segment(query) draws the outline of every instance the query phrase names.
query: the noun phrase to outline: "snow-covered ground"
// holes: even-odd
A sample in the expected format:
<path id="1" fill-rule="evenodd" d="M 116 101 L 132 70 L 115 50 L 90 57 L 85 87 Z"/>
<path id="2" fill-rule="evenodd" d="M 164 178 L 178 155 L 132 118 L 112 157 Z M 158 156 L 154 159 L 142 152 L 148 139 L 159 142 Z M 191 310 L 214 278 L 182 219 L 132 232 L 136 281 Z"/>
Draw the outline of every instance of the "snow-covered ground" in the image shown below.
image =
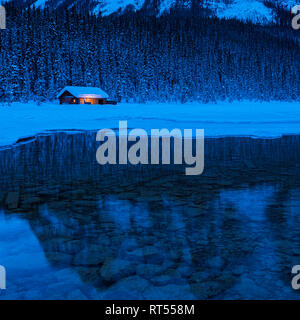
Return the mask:
<path id="1" fill-rule="evenodd" d="M 18 139 L 28 137 L 51 130 L 68 130 L 72 129 L 97 130 L 105 128 L 118 128 L 120 120 L 128 120 L 128 128 L 142 128 L 146 130 L 166 128 L 170 130 L 175 128 L 184 129 L 205 129 L 205 137 L 212 136 L 229 136 L 238 135 L 242 136 L 273 137 L 280 136 L 284 134 L 300 134 L 300 102 L 266 102 L 262 103 L 256 102 L 236 102 L 232 103 L 204 104 L 195 103 L 179 104 L 128 104 L 122 103 L 115 106 L 111 105 L 102 106 L 84 105 L 62 105 L 51 103 L 46 103 L 39 106 L 32 103 L 25 104 L 15 103 L 10 106 L 0 104 L 0 146 L 14 144 Z"/>
<path id="2" fill-rule="evenodd" d="M 248 20 L 253 22 L 270 23 L 274 20 L 274 14 L 272 9 L 267 7 L 262 1 L 258 0 L 242 0 L 244 1 L 237 0 L 233 0 L 231 3 L 227 4 L 224 2 L 218 2 L 212 1 L 210 8 L 213 9 L 218 17 L 230 19 L 235 18 L 244 21 Z"/>
<path id="3" fill-rule="evenodd" d="M 272 23 L 274 20 L 274 11 L 265 4 L 263 0 L 207 0 L 204 4 L 207 8 L 212 9 L 216 16 L 223 18 L 235 18 L 243 21 L 246 20 L 250 20 L 254 22 L 267 23 Z M 143 6 L 151 4 L 151 1 L 141 0 L 95 0 L 93 11 L 96 14 L 100 13 L 105 16 L 118 12 L 124 12 L 126 8 L 130 7 L 134 11 L 141 10 Z M 191 5 L 191 1 L 186 1 L 184 2 L 176 0 L 162 0 L 154 2 L 160 14 L 167 12 L 177 4 L 183 5 L 188 9 Z M 288 10 L 293 6 L 297 4 L 297 0 L 271 0 L 271 2 L 277 2 Z M 34 5 L 37 7 L 43 8 L 49 4 L 48 0 L 34 0 Z M 77 1 L 71 1 L 69 7 L 70 9 Z M 63 0 L 54 5 L 58 6 L 67 0 Z M 0 0 L 0 4 L 8 1 Z"/>

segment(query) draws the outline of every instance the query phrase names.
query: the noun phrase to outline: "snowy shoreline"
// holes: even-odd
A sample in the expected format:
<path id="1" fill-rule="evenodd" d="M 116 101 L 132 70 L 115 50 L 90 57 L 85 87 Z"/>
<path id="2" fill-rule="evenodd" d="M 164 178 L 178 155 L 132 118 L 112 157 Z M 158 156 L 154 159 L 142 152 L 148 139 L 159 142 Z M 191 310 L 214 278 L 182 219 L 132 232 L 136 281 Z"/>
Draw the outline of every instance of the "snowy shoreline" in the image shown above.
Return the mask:
<path id="1" fill-rule="evenodd" d="M 61 105 L 53 103 L 46 103 L 39 105 L 32 103 L 14 103 L 10 106 L 0 104 L 0 147 L 13 145 L 19 140 L 54 131 L 87 130 L 99 130 L 105 128 L 119 128 L 119 121 L 127 120 L 129 129 L 134 128 L 142 128 L 148 132 L 152 129 L 161 129 L 166 128 L 170 130 L 175 128 L 184 129 L 205 129 L 205 137 L 238 136 L 245 136 L 273 138 L 289 134 L 300 134 L 300 102 L 251 102 L 245 101 L 241 102 L 210 104 L 191 103 L 181 104 L 173 104 L 169 103 L 161 104 L 156 103 L 138 104 L 121 103 L 115 106 L 107 105 L 102 106 L 84 105 Z"/>

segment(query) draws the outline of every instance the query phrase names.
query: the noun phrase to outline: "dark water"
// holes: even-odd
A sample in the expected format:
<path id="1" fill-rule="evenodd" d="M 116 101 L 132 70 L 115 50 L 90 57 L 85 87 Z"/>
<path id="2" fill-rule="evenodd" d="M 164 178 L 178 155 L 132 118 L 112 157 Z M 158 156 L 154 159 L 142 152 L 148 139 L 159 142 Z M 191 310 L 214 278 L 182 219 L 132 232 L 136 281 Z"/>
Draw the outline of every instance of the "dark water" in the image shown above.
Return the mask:
<path id="1" fill-rule="evenodd" d="M 146 166 L 99 166 L 95 159 L 96 149 L 95 132 L 70 134 L 58 133 L 38 137 L 33 141 L 0 151 L 0 264 L 7 268 L 7 290 L 0 291 L 0 298 L 5 299 L 300 299 L 300 294 L 291 287 L 291 268 L 300 262 L 300 136 L 288 136 L 277 139 L 230 138 L 205 139 L 205 172 L 201 177 L 184 176 L 182 167 Z"/>

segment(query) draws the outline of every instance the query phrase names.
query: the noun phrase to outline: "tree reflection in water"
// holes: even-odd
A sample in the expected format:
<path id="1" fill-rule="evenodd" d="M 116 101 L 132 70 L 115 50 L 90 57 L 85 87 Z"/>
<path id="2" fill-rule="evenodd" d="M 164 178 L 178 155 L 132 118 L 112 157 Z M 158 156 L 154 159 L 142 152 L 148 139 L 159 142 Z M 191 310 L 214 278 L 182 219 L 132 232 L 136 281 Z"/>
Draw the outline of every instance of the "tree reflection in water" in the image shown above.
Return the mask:
<path id="1" fill-rule="evenodd" d="M 181 167 L 136 167 L 114 166 L 100 167 L 95 160 L 95 133 L 60 133 L 38 136 L 33 142 L 0 151 L 0 197 L 6 217 L 17 217 L 27 222 L 53 272 L 69 270 L 80 276 L 81 282 L 76 288 L 77 298 L 124 299 L 248 299 L 298 298 L 299 294 L 290 288 L 290 271 L 293 264 L 300 264 L 299 231 L 300 181 L 299 177 L 300 137 L 292 136 L 275 139 L 223 138 L 206 140 L 205 173 L 197 177 L 183 176 Z M 26 297 L 26 292 L 33 291 L 41 298 L 69 298 L 62 292 L 52 296 L 48 289 L 50 279 L 45 278 L 44 282 L 29 286 L 25 284 L 13 298 Z M 20 269 L 27 263 L 22 255 L 15 254 L 14 263 L 19 261 Z M 63 276 L 57 285 L 68 286 L 66 280 Z M 38 277 L 32 274 L 33 283 Z M 1 225 L 5 226 L 5 220 L 0 220 Z"/>

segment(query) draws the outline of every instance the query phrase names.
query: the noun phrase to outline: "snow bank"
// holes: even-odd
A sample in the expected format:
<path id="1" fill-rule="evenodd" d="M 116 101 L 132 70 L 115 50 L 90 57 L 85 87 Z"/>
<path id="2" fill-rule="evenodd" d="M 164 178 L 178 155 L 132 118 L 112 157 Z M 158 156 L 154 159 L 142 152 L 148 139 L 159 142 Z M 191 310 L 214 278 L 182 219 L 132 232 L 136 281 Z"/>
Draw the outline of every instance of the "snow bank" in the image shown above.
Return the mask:
<path id="1" fill-rule="evenodd" d="M 98 130 L 104 128 L 118 128 L 120 120 L 128 120 L 128 128 L 142 128 L 146 130 L 166 128 L 170 130 L 175 128 L 184 129 L 205 129 L 205 137 L 212 136 L 238 136 L 274 137 L 286 134 L 300 134 L 300 103 L 276 102 L 265 103 L 253 102 L 236 102 L 232 103 L 206 104 L 193 103 L 189 104 L 119 104 L 115 106 L 111 105 L 62 105 L 46 103 L 39 106 L 33 103 L 27 104 L 15 103 L 10 106 L 0 104 L 0 147 L 15 143 L 18 139 L 28 137 L 51 130 Z"/>
<path id="2" fill-rule="evenodd" d="M 216 15 L 221 18 L 225 18 L 229 19 L 234 18 L 244 21 L 249 20 L 255 23 L 260 21 L 261 23 L 266 22 L 270 23 L 274 20 L 273 13 L 272 9 L 266 7 L 262 1 L 256 0 L 245 0 L 241 1 L 235 0 L 227 5 L 223 2 L 217 3 L 219 2 L 213 2 L 215 7 Z"/>
<path id="3" fill-rule="evenodd" d="M 125 7 L 131 6 L 135 10 L 140 10 L 144 4 L 145 0 L 117 0 L 119 1 L 113 0 L 114 1 L 110 0 L 111 1 L 102 1 L 98 3 L 93 11 L 97 15 L 100 11 L 104 17 L 105 16 L 109 15 L 118 11 L 118 10 L 123 11 L 127 8 Z"/>

